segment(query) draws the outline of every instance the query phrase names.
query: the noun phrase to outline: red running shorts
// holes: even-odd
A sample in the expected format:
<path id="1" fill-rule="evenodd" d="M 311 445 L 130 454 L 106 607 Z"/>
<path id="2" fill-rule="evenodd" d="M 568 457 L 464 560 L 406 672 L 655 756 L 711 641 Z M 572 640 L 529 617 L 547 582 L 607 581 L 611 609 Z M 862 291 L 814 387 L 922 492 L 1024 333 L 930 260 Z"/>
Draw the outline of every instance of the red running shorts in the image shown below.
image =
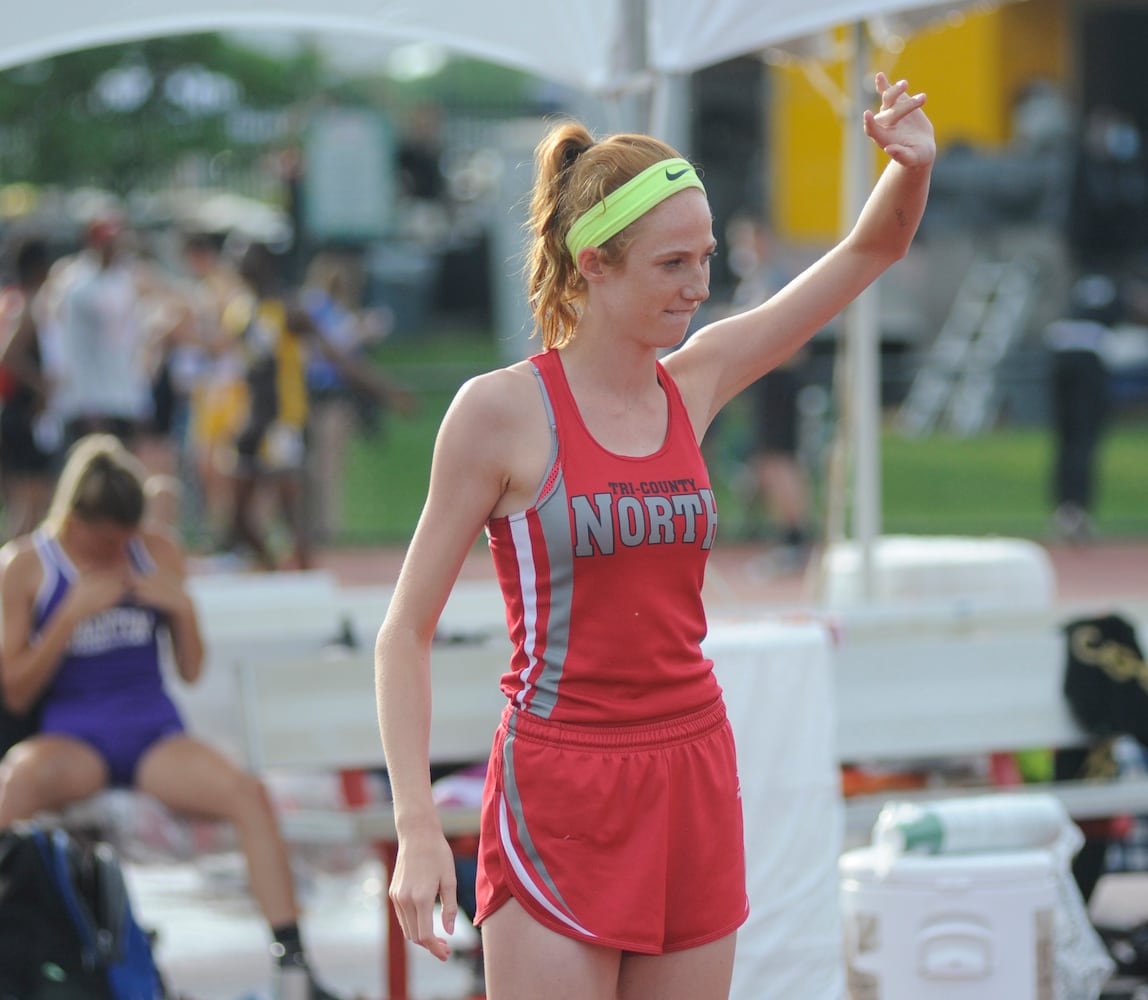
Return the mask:
<path id="1" fill-rule="evenodd" d="M 550 722 L 507 706 L 496 738 L 485 785 L 477 883 L 477 925 L 512 896 L 539 922 L 563 935 L 607 947 L 652 955 L 698 946 L 722 938 L 737 929 L 748 917 L 742 813 L 733 736 L 721 699 L 703 709 L 666 720 L 614 727 Z"/>

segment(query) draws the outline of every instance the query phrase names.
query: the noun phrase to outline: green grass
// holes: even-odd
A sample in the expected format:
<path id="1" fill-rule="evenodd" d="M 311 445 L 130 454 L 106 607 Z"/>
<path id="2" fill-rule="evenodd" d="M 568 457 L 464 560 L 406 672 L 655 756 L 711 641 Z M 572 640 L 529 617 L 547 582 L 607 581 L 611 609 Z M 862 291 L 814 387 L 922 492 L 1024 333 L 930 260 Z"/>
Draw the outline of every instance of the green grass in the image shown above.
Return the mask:
<path id="1" fill-rule="evenodd" d="M 439 423 L 456 391 L 467 378 L 501 364 L 490 338 L 468 331 L 446 331 L 384 343 L 374 358 L 387 374 L 419 394 L 419 411 L 409 418 L 386 413 L 379 433 L 358 436 L 352 444 L 347 473 L 344 541 L 348 543 L 406 543 L 412 533 L 426 495 L 434 439 Z"/>
<path id="2" fill-rule="evenodd" d="M 934 437 L 913 441 L 885 433 L 882 444 L 883 520 L 889 533 L 955 534 L 998 534 L 1041 539 L 1047 535 L 1051 503 L 1049 485 L 1053 453 L 1051 435 L 1039 429 L 1009 429 L 970 439 Z M 1145 427 L 1130 424 L 1114 427 L 1104 441 L 1098 462 L 1096 520 L 1101 535 L 1120 537 L 1148 536 L 1148 435 Z"/>
<path id="3" fill-rule="evenodd" d="M 1042 539 L 1048 536 L 1050 509 L 1048 482 L 1052 458 L 1051 436 L 1040 429 L 1003 429 L 968 440 L 937 435 L 914 441 L 886 431 L 882 443 L 882 520 L 884 533 L 998 535 Z M 389 373 L 420 393 L 420 413 L 408 419 L 388 414 L 382 435 L 355 440 L 348 472 L 345 544 L 403 544 L 410 538 L 425 496 L 435 431 L 455 391 L 466 378 L 502 363 L 488 337 L 466 331 L 446 332 L 385 344 L 376 359 Z M 1148 537 L 1148 430 L 1143 417 L 1112 428 L 1100 453 L 1096 520 L 1101 536 L 1115 538 Z M 723 540 L 734 541 L 741 530 L 729 478 L 735 464 L 719 459 L 710 463 L 720 507 L 725 513 Z M 735 442 L 744 438 L 737 424 L 741 411 L 735 404 L 722 434 Z"/>

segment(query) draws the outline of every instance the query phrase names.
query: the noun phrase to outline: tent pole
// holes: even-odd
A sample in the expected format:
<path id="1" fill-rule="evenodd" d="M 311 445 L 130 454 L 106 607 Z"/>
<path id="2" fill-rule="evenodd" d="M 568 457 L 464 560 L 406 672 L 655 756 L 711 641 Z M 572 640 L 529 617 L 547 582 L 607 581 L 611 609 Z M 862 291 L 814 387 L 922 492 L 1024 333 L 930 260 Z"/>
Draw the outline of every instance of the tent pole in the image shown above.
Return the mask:
<path id="1" fill-rule="evenodd" d="M 653 79 L 650 110 L 649 133 L 679 150 L 684 156 L 689 157 L 691 144 L 690 127 L 690 74 L 658 72 Z"/>
<path id="2" fill-rule="evenodd" d="M 849 415 L 853 456 L 852 527 L 858 551 L 862 600 L 869 602 L 875 596 L 874 547 L 881 531 L 880 434 L 880 360 L 878 287 L 874 284 L 864 291 L 847 310 L 845 321 L 851 387 Z M 843 165 L 845 170 L 843 207 L 846 215 L 843 231 L 847 232 L 858 218 L 872 183 L 871 143 L 860 127 L 866 94 L 871 93 L 870 52 L 866 24 L 858 21 L 852 27 L 851 65 L 847 74 L 847 105 L 850 110 L 845 129 Z"/>

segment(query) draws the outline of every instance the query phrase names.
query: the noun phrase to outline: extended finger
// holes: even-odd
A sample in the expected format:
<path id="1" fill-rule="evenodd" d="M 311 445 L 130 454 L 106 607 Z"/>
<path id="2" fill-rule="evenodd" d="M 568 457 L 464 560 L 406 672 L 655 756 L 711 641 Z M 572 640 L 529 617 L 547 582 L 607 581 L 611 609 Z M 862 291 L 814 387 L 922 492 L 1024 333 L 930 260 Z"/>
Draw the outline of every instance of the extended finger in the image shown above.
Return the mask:
<path id="1" fill-rule="evenodd" d="M 444 930 L 449 934 L 454 932 L 455 923 L 458 911 L 456 884 L 444 885 L 440 891 L 441 913 L 441 918 Z"/>
<path id="2" fill-rule="evenodd" d="M 403 935 L 408 940 L 414 940 L 414 933 L 407 915 L 407 906 L 401 903 L 392 888 L 388 893 L 393 910 L 398 922 Z"/>
<path id="3" fill-rule="evenodd" d="M 884 110 L 893 107 L 902 96 L 907 93 L 908 88 L 908 84 L 907 80 L 901 80 L 896 83 L 889 85 L 881 92 L 881 108 Z"/>
<path id="4" fill-rule="evenodd" d="M 926 95 L 922 93 L 911 95 L 902 92 L 891 106 L 884 107 L 873 116 L 879 126 L 886 128 L 891 127 L 908 115 L 919 108 L 925 103 Z"/>
<path id="5" fill-rule="evenodd" d="M 428 950 L 437 957 L 442 958 L 445 944 L 435 933 L 433 914 L 433 905 L 418 904 L 410 907 L 407 925 L 410 931 L 404 930 L 405 936 L 413 943 Z"/>

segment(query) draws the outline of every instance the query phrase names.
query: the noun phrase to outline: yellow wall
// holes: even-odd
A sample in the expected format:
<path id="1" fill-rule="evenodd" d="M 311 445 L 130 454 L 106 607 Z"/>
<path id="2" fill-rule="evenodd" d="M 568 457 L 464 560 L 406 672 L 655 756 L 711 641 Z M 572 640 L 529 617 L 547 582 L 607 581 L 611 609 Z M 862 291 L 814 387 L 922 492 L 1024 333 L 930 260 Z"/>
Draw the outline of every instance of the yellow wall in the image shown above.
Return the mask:
<path id="1" fill-rule="evenodd" d="M 996 148 L 1009 141 L 1014 99 L 1025 83 L 1040 77 L 1064 81 L 1069 59 L 1068 26 L 1062 0 L 1028 0 L 992 11 L 969 15 L 911 34 L 900 53 L 876 52 L 872 62 L 894 79 L 905 77 L 913 90 L 928 92 L 927 110 L 935 127 L 940 149 L 956 141 Z M 796 241 L 827 241 L 838 236 L 842 161 L 842 128 L 862 125 L 843 121 L 801 68 L 791 65 L 770 68 L 771 97 L 768 115 L 773 220 L 779 234 Z M 842 62 L 821 64 L 838 88 L 845 69 Z M 881 157 L 875 152 L 874 173 L 881 167 Z"/>

